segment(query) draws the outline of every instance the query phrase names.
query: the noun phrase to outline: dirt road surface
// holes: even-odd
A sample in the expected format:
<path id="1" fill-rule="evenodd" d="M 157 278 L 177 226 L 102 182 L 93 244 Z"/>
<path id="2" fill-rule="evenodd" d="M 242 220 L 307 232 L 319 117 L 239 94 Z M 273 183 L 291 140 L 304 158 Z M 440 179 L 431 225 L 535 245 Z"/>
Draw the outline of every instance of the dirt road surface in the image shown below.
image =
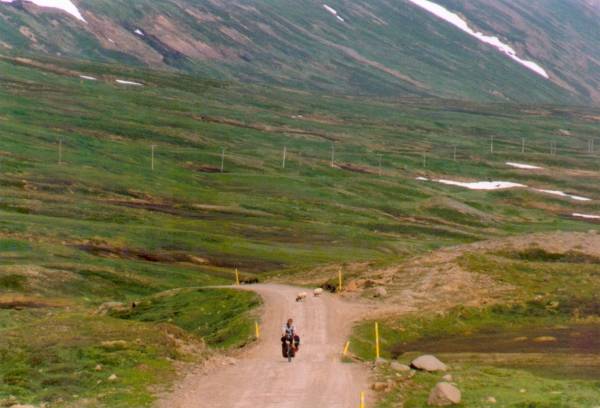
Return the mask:
<path id="1" fill-rule="evenodd" d="M 345 342 L 349 336 L 353 320 L 361 316 L 361 308 L 338 299 L 335 295 L 326 294 L 314 298 L 311 292 L 304 302 L 295 302 L 296 293 L 304 290 L 282 285 L 253 285 L 246 288 L 260 293 L 264 301 L 261 339 L 237 360 L 234 364 L 213 369 L 206 373 L 191 374 L 178 385 L 176 391 L 157 403 L 158 408 L 349 408 L 358 407 L 360 392 L 367 389 L 368 371 L 359 364 L 341 363 L 340 356 Z M 299 353 L 291 364 L 282 357 L 280 340 L 282 326 L 289 317 L 293 318 L 302 342 Z"/>

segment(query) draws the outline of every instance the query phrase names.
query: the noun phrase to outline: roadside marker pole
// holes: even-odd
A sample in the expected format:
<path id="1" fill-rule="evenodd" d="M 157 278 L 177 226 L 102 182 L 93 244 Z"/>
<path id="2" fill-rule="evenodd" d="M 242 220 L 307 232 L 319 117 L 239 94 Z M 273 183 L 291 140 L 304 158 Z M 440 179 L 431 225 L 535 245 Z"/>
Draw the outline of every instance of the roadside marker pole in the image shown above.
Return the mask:
<path id="1" fill-rule="evenodd" d="M 261 338 L 260 337 L 260 327 L 258 322 L 255 322 L 255 334 L 257 339 Z"/>
<path id="2" fill-rule="evenodd" d="M 220 172 L 223 173 L 224 171 L 225 152 L 225 148 L 222 148 L 221 161 Z"/>
<path id="3" fill-rule="evenodd" d="M 330 167 L 332 168 L 334 167 L 335 157 L 335 145 L 333 142 L 331 145 L 331 158 Z"/>
<path id="4" fill-rule="evenodd" d="M 350 344 L 350 341 L 347 341 L 343 350 L 343 356 L 346 356 L 348 352 Z"/>
<path id="5" fill-rule="evenodd" d="M 381 154 L 377 155 L 379 156 L 379 170 L 378 172 L 380 177 L 382 174 L 382 156 Z"/>
<path id="6" fill-rule="evenodd" d="M 494 154 L 494 137 L 493 134 L 490 138 L 490 153 Z"/>
<path id="7" fill-rule="evenodd" d="M 360 398 L 360 408 L 365 408 L 365 392 L 363 391 L 361 391 Z"/>
<path id="8" fill-rule="evenodd" d="M 521 153 L 525 153 L 525 138 L 522 138 L 522 140 Z"/>
<path id="9" fill-rule="evenodd" d="M 236 285 L 239 286 L 240 284 L 239 273 L 237 268 L 235 269 Z"/>
<path id="10" fill-rule="evenodd" d="M 454 148 L 453 157 L 454 162 L 456 162 L 457 156 L 457 147 L 455 144 Z"/>
<path id="11" fill-rule="evenodd" d="M 288 147 L 284 146 L 283 151 L 282 168 L 285 169 L 286 165 L 287 148 Z"/>
<path id="12" fill-rule="evenodd" d="M 376 351 L 376 358 L 379 359 L 380 357 L 380 346 L 379 331 L 379 327 L 378 322 L 375 322 L 375 333 Z"/>
<path id="13" fill-rule="evenodd" d="M 62 165 L 62 140 L 63 139 L 59 138 L 58 155 L 58 164 L 61 165 Z"/>
<path id="14" fill-rule="evenodd" d="M 427 163 L 427 158 L 425 153 L 423 153 L 422 162 L 423 167 L 426 167 Z"/>
<path id="15" fill-rule="evenodd" d="M 343 284 L 342 269 L 340 268 L 338 272 L 338 292 L 341 292 L 343 289 Z"/>
<path id="16" fill-rule="evenodd" d="M 156 145 L 152 144 L 154 145 L 151 145 L 151 170 L 154 171 L 155 167 L 155 149 Z"/>

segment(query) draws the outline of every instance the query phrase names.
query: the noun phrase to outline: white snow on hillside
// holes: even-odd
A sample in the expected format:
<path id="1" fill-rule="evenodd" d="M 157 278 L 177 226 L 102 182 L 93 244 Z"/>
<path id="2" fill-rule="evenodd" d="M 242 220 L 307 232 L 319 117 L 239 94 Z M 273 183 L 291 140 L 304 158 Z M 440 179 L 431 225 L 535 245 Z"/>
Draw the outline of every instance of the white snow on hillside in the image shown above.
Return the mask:
<path id="1" fill-rule="evenodd" d="M 485 35 L 484 33 L 474 31 L 458 14 L 451 12 L 446 8 L 428 0 L 409 0 L 414 4 L 426 10 L 479 40 L 494 47 L 515 61 L 548 80 L 549 76 L 543 67 L 532 61 L 522 59 L 516 55 L 516 51 L 509 45 L 502 42 L 498 37 Z"/>
<path id="2" fill-rule="evenodd" d="M 335 16 L 337 15 L 337 11 L 331 7 L 325 4 L 322 6 L 329 12 Z"/>
<path id="3" fill-rule="evenodd" d="M 144 36 L 144 33 L 139 29 L 137 29 L 133 32 L 135 32 L 135 34 L 142 36 Z"/>
<path id="4" fill-rule="evenodd" d="M 143 86 L 143 84 L 137 82 L 127 81 L 125 80 L 117 79 L 116 82 L 123 85 L 141 86 Z"/>
<path id="5" fill-rule="evenodd" d="M 520 169 L 525 169 L 534 170 L 543 169 L 543 168 L 538 166 L 527 164 L 512 162 L 506 162 L 505 164 L 508 166 Z"/>
<path id="6" fill-rule="evenodd" d="M 572 216 L 587 219 L 600 219 L 600 216 L 596 215 L 585 214 L 579 213 L 573 213 Z"/>
<path id="7" fill-rule="evenodd" d="M 80 78 L 83 79 L 92 81 L 96 81 L 97 79 L 97 78 L 90 76 L 84 75 L 80 75 Z"/>
<path id="8" fill-rule="evenodd" d="M 338 14 L 337 10 L 334 9 L 326 4 L 323 4 L 323 7 L 330 13 L 337 18 L 340 22 L 344 22 L 345 20 Z"/>
<path id="9" fill-rule="evenodd" d="M 568 194 L 561 191 L 554 190 L 536 189 L 536 191 L 548 194 L 555 195 L 563 197 L 570 198 L 573 200 L 578 201 L 591 201 L 591 199 L 590 198 L 574 195 Z"/>
<path id="10" fill-rule="evenodd" d="M 495 181 L 487 182 L 483 181 L 479 182 L 462 182 L 450 180 L 441 179 L 439 180 L 435 180 L 436 182 L 448 185 L 458 186 L 473 190 L 493 190 L 510 188 L 523 187 L 528 187 L 522 184 L 510 182 L 502 181 Z"/>
<path id="11" fill-rule="evenodd" d="M 76 6 L 69 0 L 25 0 L 37 5 L 41 7 L 54 8 L 62 10 L 67 13 L 75 17 L 79 20 L 84 22 L 86 21 Z M 7 3 L 11 3 L 15 0 L 0 0 L 0 2 Z"/>

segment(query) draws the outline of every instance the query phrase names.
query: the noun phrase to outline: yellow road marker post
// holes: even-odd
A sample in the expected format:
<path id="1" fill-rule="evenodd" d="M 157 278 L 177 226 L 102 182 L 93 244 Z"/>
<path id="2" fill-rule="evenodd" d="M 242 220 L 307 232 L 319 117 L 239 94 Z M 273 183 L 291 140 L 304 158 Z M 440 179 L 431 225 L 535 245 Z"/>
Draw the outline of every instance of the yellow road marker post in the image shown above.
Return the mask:
<path id="1" fill-rule="evenodd" d="M 343 356 L 345 357 L 347 354 L 349 349 L 350 343 L 350 341 L 347 341 L 343 350 Z"/>
<path id="2" fill-rule="evenodd" d="M 340 268 L 338 272 L 338 292 L 342 292 L 343 288 L 343 281 L 342 272 L 342 268 Z"/>
<path id="3" fill-rule="evenodd" d="M 379 327 L 378 322 L 375 322 L 375 341 L 376 355 L 376 359 L 379 359 L 380 357 L 380 346 Z"/>
<path id="4" fill-rule="evenodd" d="M 239 273 L 237 268 L 235 269 L 236 285 L 239 286 L 240 284 Z"/>
<path id="5" fill-rule="evenodd" d="M 361 391 L 360 398 L 360 408 L 365 408 L 365 392 L 363 391 Z"/>
<path id="6" fill-rule="evenodd" d="M 255 322 L 255 334 L 257 339 L 261 338 L 260 337 L 260 327 L 258 322 Z"/>

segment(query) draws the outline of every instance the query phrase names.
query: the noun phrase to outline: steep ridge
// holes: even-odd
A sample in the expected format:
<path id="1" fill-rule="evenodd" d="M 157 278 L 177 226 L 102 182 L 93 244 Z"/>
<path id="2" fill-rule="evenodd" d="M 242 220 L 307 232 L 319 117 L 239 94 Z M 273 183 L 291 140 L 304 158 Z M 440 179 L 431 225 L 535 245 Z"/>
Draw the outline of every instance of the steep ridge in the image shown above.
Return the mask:
<path id="1" fill-rule="evenodd" d="M 348 0 L 322 2 L 307 0 L 293 2 L 181 0 L 151 1 L 100 0 L 56 1 L 55 8 L 49 7 L 54 0 L 15 0 L 0 2 L 0 53 L 36 52 L 107 62 L 130 63 L 210 75 L 215 77 L 267 83 L 332 92 L 392 96 L 421 95 L 480 100 L 580 104 L 600 101 L 599 49 L 600 33 L 596 23 L 600 17 L 600 7 L 594 2 L 579 0 L 541 2 L 481 0 L 475 4 L 464 0 L 426 1 L 454 14 L 472 33 L 440 18 L 422 7 L 423 1 L 404 1 L 377 0 L 363 4 Z M 75 7 L 75 11 L 61 12 L 66 6 Z"/>

